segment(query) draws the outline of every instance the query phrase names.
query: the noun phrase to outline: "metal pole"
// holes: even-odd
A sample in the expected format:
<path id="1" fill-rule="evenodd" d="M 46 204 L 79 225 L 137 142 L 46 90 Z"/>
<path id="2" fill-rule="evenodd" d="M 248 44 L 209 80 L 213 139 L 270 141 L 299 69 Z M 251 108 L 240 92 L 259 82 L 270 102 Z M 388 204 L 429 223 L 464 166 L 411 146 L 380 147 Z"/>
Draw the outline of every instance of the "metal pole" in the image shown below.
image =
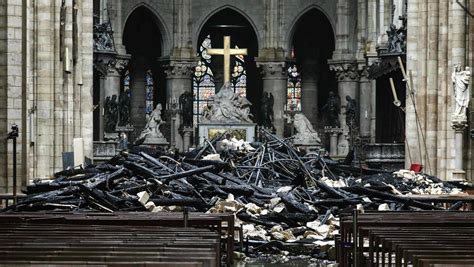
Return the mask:
<path id="1" fill-rule="evenodd" d="M 17 199 L 17 160 L 16 155 L 17 151 L 16 146 L 17 148 L 17 139 L 15 136 L 13 139 L 13 199 L 14 205 L 16 205 Z"/>
<path id="2" fill-rule="evenodd" d="M 6 140 L 12 139 L 13 141 L 13 158 L 12 156 L 13 162 L 13 178 L 12 176 L 13 184 L 13 200 L 15 205 L 16 205 L 17 195 L 17 163 L 16 154 L 17 138 L 19 135 L 18 125 L 14 124 L 11 126 L 11 130 L 8 134 Z"/>

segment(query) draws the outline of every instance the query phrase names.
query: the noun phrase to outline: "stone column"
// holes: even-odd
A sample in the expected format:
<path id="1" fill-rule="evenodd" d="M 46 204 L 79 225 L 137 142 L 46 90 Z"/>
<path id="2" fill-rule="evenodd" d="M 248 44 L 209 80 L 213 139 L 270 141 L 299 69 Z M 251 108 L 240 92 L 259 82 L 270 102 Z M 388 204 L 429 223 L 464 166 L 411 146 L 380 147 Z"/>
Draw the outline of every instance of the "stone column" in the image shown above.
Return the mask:
<path id="1" fill-rule="evenodd" d="M 101 107 L 103 113 L 103 111 L 104 106 L 105 102 L 105 98 L 114 96 L 115 94 L 117 102 L 120 95 L 121 81 L 121 74 L 128 64 L 129 61 L 128 56 L 117 56 L 117 59 L 112 62 L 115 63 L 111 65 L 106 68 L 107 70 L 105 74 L 101 78 Z M 105 137 L 106 138 L 111 138 L 104 135 L 104 125 L 105 121 L 104 121 L 102 113 L 100 121 L 101 121 L 100 125 L 101 129 L 101 139 Z"/>
<path id="2" fill-rule="evenodd" d="M 456 1 L 452 1 L 452 15 L 449 19 L 451 26 L 450 33 L 449 33 L 452 46 L 451 55 L 451 59 L 453 64 L 460 64 L 465 67 L 466 57 L 466 31 L 467 25 L 466 18 L 467 14 L 463 7 L 467 7 L 466 0 L 458 0 Z"/>
<path id="3" fill-rule="evenodd" d="M 466 121 L 456 121 L 452 120 L 452 127 L 455 133 L 454 146 L 455 151 L 454 160 L 454 169 L 452 172 L 452 180 L 461 181 L 466 180 L 466 173 L 463 168 L 463 135 L 468 125 Z"/>
<path id="4" fill-rule="evenodd" d="M 276 134 L 281 137 L 283 137 L 284 127 L 284 116 L 283 112 L 287 99 L 287 77 L 286 66 L 285 62 L 262 62 L 257 62 L 257 66 L 261 68 L 261 72 L 263 81 L 263 92 L 269 92 L 273 94 L 274 100 L 274 104 L 273 108 L 274 114 L 274 119 L 273 124 L 276 129 Z"/>
<path id="5" fill-rule="evenodd" d="M 359 87 L 360 87 L 359 104 L 359 112 L 360 110 L 359 119 L 359 123 L 360 121 L 359 127 L 360 135 L 365 138 L 370 139 L 371 133 L 371 127 L 372 103 L 372 82 L 368 78 L 368 73 L 366 67 L 364 66 L 360 74 Z"/>
<path id="6" fill-rule="evenodd" d="M 146 85 L 145 76 L 147 71 L 146 67 L 142 61 L 136 58 L 134 58 L 132 65 L 133 70 L 130 74 L 130 87 L 131 93 L 130 104 L 131 108 L 130 113 L 130 122 L 134 127 L 135 131 L 134 135 L 138 136 L 141 132 L 146 124 L 145 108 L 146 100 Z"/>
<path id="7" fill-rule="evenodd" d="M 468 6 L 467 0 L 460 0 L 456 1 L 451 1 L 452 9 L 452 14 L 449 18 L 450 27 L 448 36 L 451 60 L 449 67 L 449 73 L 453 72 L 453 65 L 460 64 L 464 70 L 466 63 L 467 56 L 466 47 L 466 40 L 467 36 L 466 31 L 467 26 L 466 17 L 468 15 L 463 8 Z M 454 130 L 454 136 L 448 136 L 451 140 L 451 156 L 455 162 L 454 166 L 450 166 L 452 169 L 452 175 L 451 179 L 456 180 L 463 180 L 466 178 L 465 171 L 463 168 L 464 154 L 464 142 L 463 135 L 467 126 L 467 120 L 461 119 L 453 118 L 452 123 L 452 127 Z M 451 82 L 448 88 L 448 94 L 452 97 L 447 101 L 451 102 L 448 116 L 452 116 L 454 110 L 456 106 L 455 102 L 455 98 L 452 94 L 453 87 Z"/>
<path id="8" fill-rule="evenodd" d="M 193 68 L 196 64 L 190 60 L 182 61 L 174 61 L 168 61 L 165 65 L 166 80 L 167 92 L 167 102 L 170 99 L 176 99 L 177 102 L 180 95 L 187 91 L 192 93 L 192 78 Z M 173 129 L 171 129 L 171 133 L 174 137 L 176 149 L 177 148 L 182 151 L 184 148 L 184 144 L 183 137 L 179 133 L 179 129 L 181 125 L 181 117 L 178 115 L 176 115 L 175 121 Z"/>
<path id="9" fill-rule="evenodd" d="M 317 61 L 308 61 L 302 63 L 301 70 L 301 80 L 302 96 L 301 101 L 302 107 L 302 111 L 312 124 L 315 129 L 319 128 L 318 127 L 318 90 L 319 72 L 318 65 Z"/>
<path id="10" fill-rule="evenodd" d="M 349 144 L 348 140 L 349 136 L 349 128 L 346 123 L 346 107 L 347 103 L 346 96 L 350 96 L 351 98 L 356 99 L 357 103 L 359 104 L 358 98 L 359 94 L 359 75 L 357 67 L 357 63 L 353 61 L 340 61 L 330 60 L 329 64 L 331 70 L 336 72 L 336 76 L 338 81 L 338 93 L 341 100 L 341 113 L 339 117 L 341 127 L 343 130 L 343 134 L 339 137 L 338 148 L 338 156 L 342 157 L 347 155 L 349 151 Z"/>

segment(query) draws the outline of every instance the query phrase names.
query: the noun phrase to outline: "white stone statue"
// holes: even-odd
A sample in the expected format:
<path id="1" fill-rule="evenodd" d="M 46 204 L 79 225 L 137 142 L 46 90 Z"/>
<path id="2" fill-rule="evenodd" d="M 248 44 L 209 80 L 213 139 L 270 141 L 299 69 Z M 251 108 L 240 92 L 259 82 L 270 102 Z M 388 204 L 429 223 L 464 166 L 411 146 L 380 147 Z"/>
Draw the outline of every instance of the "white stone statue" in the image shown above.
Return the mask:
<path id="1" fill-rule="evenodd" d="M 148 121 L 140 135 L 139 139 L 145 138 L 147 139 L 151 138 L 155 139 L 159 139 L 164 138 L 164 137 L 159 128 L 163 122 L 161 116 L 162 105 L 161 104 L 157 104 L 155 108 L 151 114 Z"/>
<path id="2" fill-rule="evenodd" d="M 294 115 L 294 126 L 297 132 L 294 142 L 300 144 L 312 144 L 316 143 L 320 144 L 321 142 L 317 132 L 314 129 L 311 123 L 303 113 L 298 113 Z"/>
<path id="3" fill-rule="evenodd" d="M 246 98 L 234 93 L 230 83 L 225 83 L 218 93 L 214 97 L 213 102 L 210 107 L 204 111 L 203 118 L 202 122 L 219 122 L 223 123 L 234 122 L 238 123 L 241 122 L 252 123 L 250 109 L 251 104 Z"/>
<path id="4" fill-rule="evenodd" d="M 455 108 L 453 114 L 453 120 L 458 121 L 463 121 L 467 120 L 467 116 L 466 111 L 469 104 L 470 99 L 470 95 L 469 84 L 471 74 L 470 67 L 466 67 L 463 71 L 460 64 L 456 64 L 454 70 L 452 74 L 452 78 L 455 100 Z"/>

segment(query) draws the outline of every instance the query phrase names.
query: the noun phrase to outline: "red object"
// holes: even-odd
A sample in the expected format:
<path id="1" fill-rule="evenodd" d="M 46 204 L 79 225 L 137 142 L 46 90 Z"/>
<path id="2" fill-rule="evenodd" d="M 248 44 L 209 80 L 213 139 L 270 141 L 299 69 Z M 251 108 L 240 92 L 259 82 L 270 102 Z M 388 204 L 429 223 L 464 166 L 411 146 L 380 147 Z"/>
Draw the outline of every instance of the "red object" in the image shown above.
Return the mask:
<path id="1" fill-rule="evenodd" d="M 410 170 L 415 172 L 418 173 L 422 171 L 423 169 L 423 165 L 419 164 L 411 164 Z"/>

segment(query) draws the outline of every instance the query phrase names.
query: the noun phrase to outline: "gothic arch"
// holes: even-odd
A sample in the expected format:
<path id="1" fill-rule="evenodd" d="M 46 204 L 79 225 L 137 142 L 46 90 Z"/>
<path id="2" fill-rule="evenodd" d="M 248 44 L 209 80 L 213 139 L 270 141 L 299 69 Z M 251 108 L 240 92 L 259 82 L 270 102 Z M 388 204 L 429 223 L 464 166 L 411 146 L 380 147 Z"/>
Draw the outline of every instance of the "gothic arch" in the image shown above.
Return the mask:
<path id="1" fill-rule="evenodd" d="M 124 33 L 129 19 L 136 10 L 140 8 L 144 8 L 148 10 L 153 16 L 155 18 L 155 22 L 161 34 L 161 55 L 164 56 L 168 54 L 167 51 L 169 52 L 171 48 L 170 41 L 171 40 L 169 36 L 170 36 L 168 28 L 165 23 L 163 18 L 156 9 L 146 3 L 143 3 L 143 2 L 136 5 L 132 8 L 130 10 L 127 14 L 125 18 L 124 22 L 122 26 L 122 36 L 124 36 Z"/>
<path id="2" fill-rule="evenodd" d="M 298 27 L 298 23 L 302 17 L 313 10 L 316 10 L 320 12 L 328 21 L 331 26 L 333 34 L 334 34 L 334 40 L 336 40 L 336 23 L 326 11 L 318 5 L 314 4 L 308 6 L 298 13 L 298 15 L 294 18 L 290 24 L 289 31 L 288 29 L 287 34 L 285 38 L 285 46 L 286 44 L 285 50 L 289 53 L 291 53 L 292 44 L 294 37 L 296 31 Z"/>
<path id="3" fill-rule="evenodd" d="M 257 26 L 252 18 L 242 10 L 237 7 L 230 5 L 227 4 L 220 7 L 210 12 L 200 21 L 199 25 L 194 33 L 193 42 L 193 47 L 198 47 L 198 42 L 199 36 L 201 32 L 205 25 L 208 21 L 211 18 L 216 14 L 226 9 L 228 9 L 232 10 L 236 12 L 242 16 L 248 21 L 252 28 L 257 38 L 258 42 L 257 47 L 260 47 L 261 41 L 261 37 L 259 32 Z"/>

